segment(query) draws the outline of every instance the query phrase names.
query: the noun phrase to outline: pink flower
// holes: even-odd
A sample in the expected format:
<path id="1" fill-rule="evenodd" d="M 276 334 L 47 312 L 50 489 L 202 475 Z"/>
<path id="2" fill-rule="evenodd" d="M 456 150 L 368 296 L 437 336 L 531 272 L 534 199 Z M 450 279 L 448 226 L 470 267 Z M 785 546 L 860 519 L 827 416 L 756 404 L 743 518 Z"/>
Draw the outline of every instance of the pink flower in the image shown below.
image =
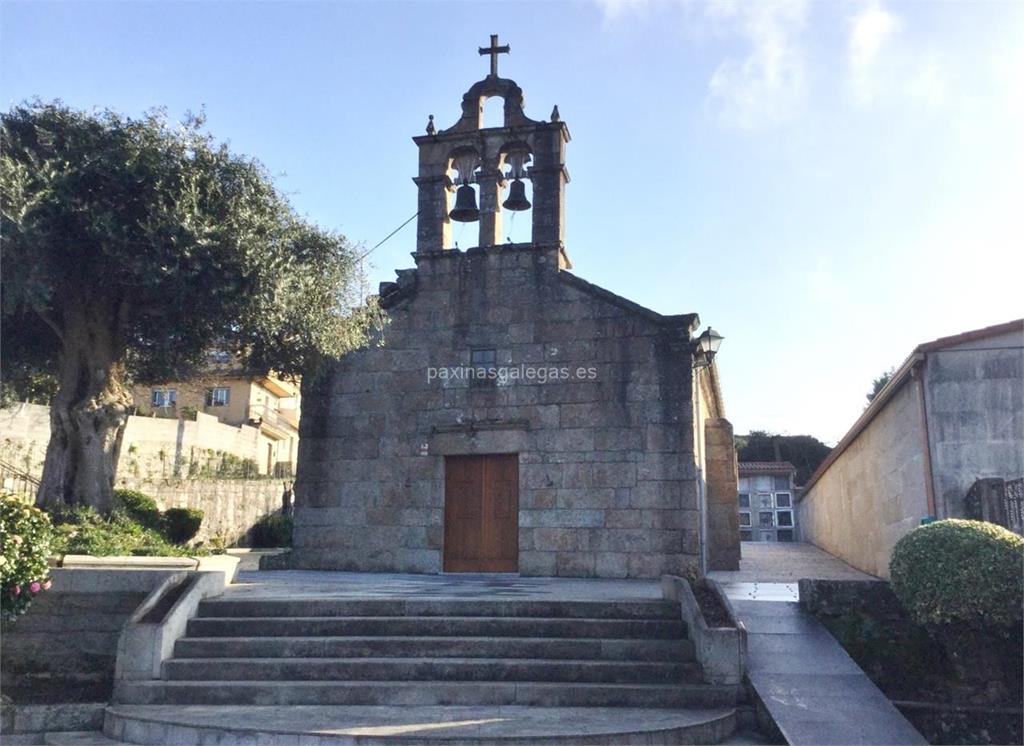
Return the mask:
<path id="1" fill-rule="evenodd" d="M 48 579 L 43 582 L 42 586 L 43 590 L 49 590 L 52 586 L 52 579 Z"/>
<path id="2" fill-rule="evenodd" d="M 15 585 L 12 590 L 12 594 L 15 598 L 16 597 L 21 595 L 22 590 L 20 585 Z"/>
<path id="3" fill-rule="evenodd" d="M 42 588 L 41 584 L 37 581 L 33 581 L 29 587 L 30 592 L 34 594 L 39 593 Z"/>

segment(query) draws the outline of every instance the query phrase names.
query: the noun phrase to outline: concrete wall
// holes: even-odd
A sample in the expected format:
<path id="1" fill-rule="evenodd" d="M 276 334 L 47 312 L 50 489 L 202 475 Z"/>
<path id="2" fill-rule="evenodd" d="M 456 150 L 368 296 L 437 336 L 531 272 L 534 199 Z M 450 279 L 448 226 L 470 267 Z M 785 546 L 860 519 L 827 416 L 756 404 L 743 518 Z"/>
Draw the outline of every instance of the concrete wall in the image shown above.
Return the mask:
<path id="1" fill-rule="evenodd" d="M 898 392 L 802 497 L 797 510 L 803 539 L 822 548 L 853 566 L 873 575 L 888 579 L 888 564 L 892 548 L 900 537 L 919 524 L 921 518 L 928 515 L 923 434 L 918 402 L 920 381 L 909 378 Z"/>
<path id="2" fill-rule="evenodd" d="M 265 466 L 265 453 L 258 428 L 223 424 L 214 417 L 199 413 L 194 421 L 151 417 L 129 416 L 126 427 L 118 467 L 118 482 L 196 476 L 214 476 L 224 453 L 238 459 L 250 459 Z M 24 470 L 37 477 L 41 475 L 50 433 L 49 407 L 35 404 L 19 404 L 7 409 L 0 409 L 0 459 Z"/>
<path id="3" fill-rule="evenodd" d="M 41 475 L 50 434 L 49 407 L 30 403 L 20 403 L 4 409 L 0 409 L 0 459 L 36 477 Z"/>
<path id="4" fill-rule="evenodd" d="M 259 429 L 245 425 L 238 427 L 222 423 L 215 417 L 198 412 L 195 421 L 149 417 L 130 416 L 124 436 L 118 468 L 118 482 L 207 475 L 214 476 L 225 454 L 254 461 L 259 473 L 261 460 Z"/>
<path id="5" fill-rule="evenodd" d="M 973 483 L 980 478 L 997 477 L 1009 480 L 1024 476 L 1024 340 L 1020 333 L 1011 333 L 928 353 L 925 371 L 928 424 L 937 512 L 940 517 L 962 517 L 964 513 L 964 498 Z"/>
<path id="6" fill-rule="evenodd" d="M 698 560 L 697 491 L 693 451 L 690 333 L 693 317 L 662 317 L 559 271 L 560 247 L 533 244 L 482 250 L 419 253 L 415 272 L 403 271 L 394 300 L 384 295 L 391 319 L 381 346 L 351 353 L 318 382 L 304 381 L 305 400 L 323 404 L 303 411 L 296 491 L 295 562 L 299 567 L 426 572 L 442 570 L 445 454 L 519 453 L 519 570 L 524 575 L 644 577 L 683 573 Z M 569 369 L 574 376 L 558 380 L 517 380 L 489 387 L 471 386 L 469 380 L 428 380 L 428 369 L 469 364 L 471 349 L 495 349 L 498 366 Z M 575 376 L 578 367 L 596 369 L 594 378 Z"/>
<path id="7" fill-rule="evenodd" d="M 240 541 L 261 516 L 281 508 L 286 481 L 279 479 L 213 478 L 226 453 L 238 459 L 258 459 L 265 442 L 256 427 L 225 425 L 213 417 L 199 413 L 195 421 L 129 416 L 117 472 L 117 487 L 138 490 L 154 497 L 162 509 L 173 507 L 189 507 L 203 510 L 204 518 L 197 540 L 205 541 L 215 536 L 225 537 L 231 542 Z M 33 404 L 20 404 L 0 412 L 0 458 L 37 477 L 41 475 L 49 433 L 49 407 Z"/>

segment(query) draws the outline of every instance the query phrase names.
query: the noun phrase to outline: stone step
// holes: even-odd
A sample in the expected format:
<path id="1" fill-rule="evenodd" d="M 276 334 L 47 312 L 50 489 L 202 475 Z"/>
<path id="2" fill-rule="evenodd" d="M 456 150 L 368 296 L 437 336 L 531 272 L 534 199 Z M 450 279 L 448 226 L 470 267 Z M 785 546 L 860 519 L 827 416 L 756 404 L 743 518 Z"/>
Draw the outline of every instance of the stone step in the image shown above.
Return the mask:
<path id="1" fill-rule="evenodd" d="M 613 619 L 680 619 L 678 605 L 661 601 L 615 602 L 520 600 L 439 599 L 313 599 L 216 599 L 203 601 L 197 614 L 202 617 L 265 617 L 376 616 L 384 617 L 403 616 L 518 617 Z"/>
<path id="2" fill-rule="evenodd" d="M 376 636 L 505 637 L 674 639 L 685 637 L 686 628 L 681 620 L 630 619 L 626 620 L 496 617 L 338 617 L 203 617 L 190 620 L 186 631 L 189 637 L 290 636 Z"/>
<path id="3" fill-rule="evenodd" d="M 421 707 L 297 706 L 293 707 L 116 705 L 107 709 L 106 732 L 130 743 L 163 746 L 167 744 L 307 744 L 321 746 L 350 746 L 358 744 L 400 744 L 407 746 L 500 745 L 505 746 L 600 746 L 708 744 L 722 743 L 737 726 L 733 708 L 671 710 L 667 709 L 517 707 Z"/>
<path id="4" fill-rule="evenodd" d="M 62 732 L 47 732 L 40 742 L 49 746 L 116 746 L 125 742 L 111 738 L 99 731 L 84 731 Z"/>
<path id="5" fill-rule="evenodd" d="M 468 639 L 457 637 L 207 637 L 181 638 L 176 643 L 174 655 L 179 658 L 287 658 L 320 657 L 354 658 L 365 657 L 400 657 L 525 658 L 686 662 L 695 660 L 693 642 L 685 639 L 579 639 L 533 638 L 481 637 Z"/>
<path id="6" fill-rule="evenodd" d="M 548 707 L 624 707 L 647 708 L 730 707 L 736 703 L 737 688 L 732 686 L 715 686 L 704 684 L 646 684 L 511 682 L 480 682 L 268 681 L 125 681 L 116 683 L 113 701 L 118 704 L 227 705 L 385 705 L 396 706 L 485 705 L 514 705 Z"/>
<path id="7" fill-rule="evenodd" d="M 695 664 L 656 662 L 522 659 L 484 658 L 218 658 L 214 659 L 171 659 L 163 664 L 163 679 L 174 681 L 337 681 L 467 681 L 633 683 L 668 684 L 700 681 L 700 667 Z"/>

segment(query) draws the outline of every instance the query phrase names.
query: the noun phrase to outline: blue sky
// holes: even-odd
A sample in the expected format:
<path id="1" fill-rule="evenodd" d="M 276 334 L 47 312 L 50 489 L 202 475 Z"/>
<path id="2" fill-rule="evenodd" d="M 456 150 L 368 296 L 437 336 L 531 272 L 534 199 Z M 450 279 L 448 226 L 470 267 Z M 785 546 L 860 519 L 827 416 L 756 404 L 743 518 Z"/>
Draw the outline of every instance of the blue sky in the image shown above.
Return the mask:
<path id="1" fill-rule="evenodd" d="M 0 93 L 5 107 L 29 97 L 58 98 L 75 107 L 109 107 L 131 115 L 161 105 L 176 117 L 205 106 L 210 132 L 268 165 L 301 214 L 370 248 L 415 212 L 416 149 L 409 138 L 422 132 L 430 113 L 443 128 L 456 122 L 462 93 L 488 70 L 476 51 L 495 32 L 513 48 L 499 66 L 525 90 L 528 115 L 544 119 L 556 103 L 574 138 L 568 148 L 567 245 L 578 275 L 663 313 L 697 312 L 726 336 L 720 356 L 727 410 L 738 431 L 766 429 L 836 441 L 859 414 L 872 378 L 902 360 L 918 342 L 1024 315 L 1024 46 L 1024 4 L 1008 2 L 785 1 L 482 3 L 5 2 L 0 7 Z M 372 286 L 411 264 L 414 233 L 411 225 L 371 255 Z M 527 220 L 511 228 L 513 240 L 526 240 Z"/>

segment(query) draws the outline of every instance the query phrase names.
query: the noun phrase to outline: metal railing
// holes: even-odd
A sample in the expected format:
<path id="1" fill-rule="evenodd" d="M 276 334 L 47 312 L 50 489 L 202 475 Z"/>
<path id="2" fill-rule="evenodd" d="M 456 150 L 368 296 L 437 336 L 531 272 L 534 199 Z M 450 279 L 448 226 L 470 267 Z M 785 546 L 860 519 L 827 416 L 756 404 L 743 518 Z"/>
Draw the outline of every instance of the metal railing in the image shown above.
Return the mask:
<path id="1" fill-rule="evenodd" d="M 997 478 L 986 478 L 976 480 L 965 497 L 964 505 L 966 517 L 998 524 L 1017 534 L 1024 535 L 1024 478 L 1009 480 Z"/>
<path id="2" fill-rule="evenodd" d="M 0 487 L 15 494 L 25 495 L 34 498 L 40 486 L 40 480 L 28 472 L 10 463 L 0 460 Z"/>
<path id="3" fill-rule="evenodd" d="M 298 429 L 298 418 L 296 410 L 278 410 L 264 404 L 265 405 L 253 405 L 249 407 L 249 420 L 259 420 L 275 427 L 296 430 Z"/>

